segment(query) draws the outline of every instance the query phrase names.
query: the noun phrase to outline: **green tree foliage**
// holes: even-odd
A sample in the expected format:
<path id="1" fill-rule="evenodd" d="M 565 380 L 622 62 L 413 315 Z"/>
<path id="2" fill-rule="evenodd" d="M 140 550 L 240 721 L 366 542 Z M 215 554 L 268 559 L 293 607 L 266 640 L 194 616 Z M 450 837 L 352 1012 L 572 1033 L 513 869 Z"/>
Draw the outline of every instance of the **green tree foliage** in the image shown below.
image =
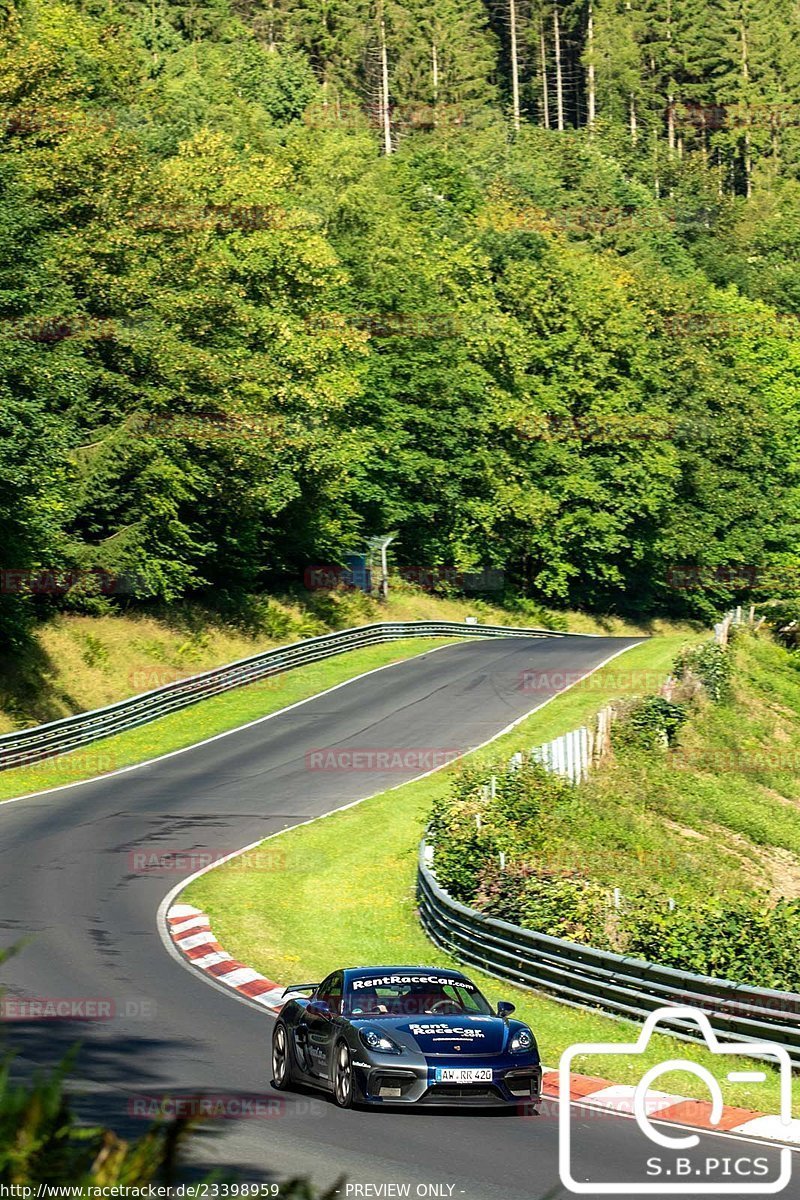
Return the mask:
<path id="1" fill-rule="evenodd" d="M 313 0 L 25 2 L 6 10 L 0 59 L 0 381 L 2 568 L 24 570 L 101 568 L 132 580 L 132 600 L 177 600 L 198 589 L 237 594 L 354 549 L 375 533 L 396 527 L 400 562 L 502 568 L 516 591 L 541 602 L 710 615 L 748 593 L 746 581 L 776 563 L 790 569 L 797 545 L 798 353 L 790 316 L 800 304 L 795 228 L 800 221 L 794 128 L 771 120 L 772 104 L 798 101 L 795 16 L 768 0 L 716 0 L 709 10 L 689 0 L 596 0 L 592 6 L 597 125 L 586 132 L 588 4 L 560 3 L 558 56 L 566 128 L 542 130 L 544 96 L 557 111 L 554 5 L 517 5 L 521 129 L 508 122 L 508 10 L 455 0 L 430 11 L 409 0 L 319 5 Z M 0 592 L 3 637 L 19 640 L 27 615 L 54 600 Z M 390 145 L 385 144 L 380 16 L 384 17 Z M 713 118 L 713 106 L 757 113 L 761 124 Z M 724 315 L 729 327 L 685 327 L 686 314 Z M 699 568 L 698 587 L 674 587 L 674 567 Z M 86 587 L 74 586 L 57 603 L 87 605 Z"/>

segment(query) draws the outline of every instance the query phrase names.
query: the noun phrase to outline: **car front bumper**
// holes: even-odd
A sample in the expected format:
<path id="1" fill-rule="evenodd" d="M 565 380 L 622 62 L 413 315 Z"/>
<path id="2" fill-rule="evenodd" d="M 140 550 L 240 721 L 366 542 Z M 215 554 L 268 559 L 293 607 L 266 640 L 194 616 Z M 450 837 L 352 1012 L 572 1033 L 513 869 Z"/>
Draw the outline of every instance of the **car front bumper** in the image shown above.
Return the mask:
<path id="1" fill-rule="evenodd" d="M 534 1104 L 541 1098 L 542 1068 L 537 1060 L 465 1063 L 463 1059 L 416 1063 L 393 1060 L 378 1063 L 354 1063 L 362 1103 L 380 1105 L 418 1105 L 494 1107 L 515 1107 Z M 491 1081 L 443 1082 L 436 1079 L 436 1068 L 461 1068 L 468 1066 L 490 1067 L 492 1074 Z"/>

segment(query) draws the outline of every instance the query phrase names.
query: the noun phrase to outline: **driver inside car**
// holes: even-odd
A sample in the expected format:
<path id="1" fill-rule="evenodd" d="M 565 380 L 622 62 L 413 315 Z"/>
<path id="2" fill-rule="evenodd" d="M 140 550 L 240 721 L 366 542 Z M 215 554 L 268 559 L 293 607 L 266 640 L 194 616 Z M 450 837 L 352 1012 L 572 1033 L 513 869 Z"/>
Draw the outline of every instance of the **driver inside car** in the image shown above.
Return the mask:
<path id="1" fill-rule="evenodd" d="M 442 992 L 432 993 L 426 984 L 411 987 L 393 1002 L 390 1010 L 396 1014 L 421 1015 L 437 1013 L 442 1014 L 458 1014 L 464 1011 L 462 1005 L 455 999 Z"/>
<path id="2" fill-rule="evenodd" d="M 352 1015 L 371 1015 L 386 1014 L 388 1010 L 384 1004 L 378 998 L 377 991 L 373 988 L 365 988 L 358 997 L 357 1005 L 352 1008 Z"/>

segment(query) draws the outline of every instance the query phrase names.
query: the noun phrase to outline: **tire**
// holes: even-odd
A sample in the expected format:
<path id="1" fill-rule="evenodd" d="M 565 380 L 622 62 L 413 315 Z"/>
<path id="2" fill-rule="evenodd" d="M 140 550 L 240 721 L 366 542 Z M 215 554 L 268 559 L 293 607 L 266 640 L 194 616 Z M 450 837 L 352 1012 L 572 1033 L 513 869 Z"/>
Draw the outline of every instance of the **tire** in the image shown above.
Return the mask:
<path id="1" fill-rule="evenodd" d="M 273 1086 L 278 1090 L 288 1090 L 294 1082 L 290 1036 L 286 1024 L 280 1019 L 276 1024 L 273 1034 L 272 1043 L 272 1058 Z"/>
<path id="2" fill-rule="evenodd" d="M 349 1048 L 344 1041 L 339 1041 L 336 1046 L 334 1054 L 334 1062 L 333 1081 L 334 1085 L 333 1094 L 335 1102 L 340 1108 L 352 1108 L 354 1101 L 354 1082 L 352 1058 Z"/>

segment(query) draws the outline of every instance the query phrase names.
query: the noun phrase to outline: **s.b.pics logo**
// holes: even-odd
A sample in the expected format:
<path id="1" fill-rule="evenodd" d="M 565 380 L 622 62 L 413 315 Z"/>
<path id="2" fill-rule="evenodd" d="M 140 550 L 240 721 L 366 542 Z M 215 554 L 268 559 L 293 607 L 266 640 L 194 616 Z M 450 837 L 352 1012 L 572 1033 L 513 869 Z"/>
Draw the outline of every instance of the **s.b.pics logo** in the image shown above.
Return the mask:
<path id="1" fill-rule="evenodd" d="M 651 1013 L 636 1043 L 589 1043 L 572 1046 L 563 1053 L 559 1066 L 559 1170 L 562 1183 L 571 1193 L 595 1196 L 653 1195 L 714 1196 L 774 1195 L 784 1191 L 792 1176 L 792 1152 L 789 1148 L 733 1138 L 720 1150 L 721 1141 L 705 1139 L 680 1124 L 694 1124 L 712 1134 L 737 1128 L 724 1118 L 727 1110 L 720 1078 L 732 1084 L 768 1085 L 767 1059 L 779 1070 L 780 1114 L 769 1121 L 778 1127 L 770 1136 L 788 1141 L 793 1124 L 791 1116 L 791 1061 L 785 1048 L 771 1042 L 721 1042 L 704 1013 L 696 1008 L 666 1007 Z M 593 1163 L 588 1147 L 581 1147 L 582 1116 L 570 1099 L 573 1060 L 587 1056 L 643 1055 L 659 1022 L 695 1023 L 710 1052 L 725 1059 L 716 1075 L 705 1066 L 684 1058 L 661 1062 L 644 1073 L 635 1088 L 609 1087 L 592 1094 L 589 1102 L 634 1117 L 642 1138 L 635 1138 L 616 1179 L 599 1178 L 603 1165 Z M 658 1089 L 658 1082 L 673 1071 L 694 1075 L 707 1089 L 707 1100 L 691 1102 Z M 680 1111 L 695 1106 L 698 1119 Z M 765 1095 L 763 1110 L 775 1107 Z M 748 1114 L 742 1113 L 737 1120 L 746 1122 Z"/>

